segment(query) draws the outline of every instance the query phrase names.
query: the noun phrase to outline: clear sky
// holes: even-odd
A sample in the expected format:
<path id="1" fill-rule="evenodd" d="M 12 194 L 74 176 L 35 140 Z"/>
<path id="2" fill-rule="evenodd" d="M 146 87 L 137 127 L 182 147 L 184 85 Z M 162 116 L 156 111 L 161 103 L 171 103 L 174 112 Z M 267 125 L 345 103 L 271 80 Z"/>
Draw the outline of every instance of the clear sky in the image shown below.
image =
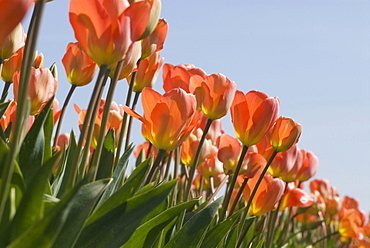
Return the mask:
<path id="1" fill-rule="evenodd" d="M 169 0 L 162 0 L 162 17 L 169 22 L 169 32 L 162 55 L 167 63 L 176 64 L 193 64 L 209 73 L 222 73 L 237 84 L 237 88 L 245 92 L 254 89 L 263 91 L 270 96 L 278 96 L 281 101 L 280 114 L 293 118 L 303 126 L 303 133 L 299 143 L 300 148 L 313 151 L 319 158 L 320 162 L 316 178 L 327 178 L 337 189 L 341 198 L 345 195 L 357 198 L 360 202 L 360 209 L 370 212 L 370 182 L 369 178 L 370 164 L 369 158 L 370 136 L 370 1 L 326 0 L 291 0 L 241 1 L 189 0 L 185 1 Z M 61 62 L 67 43 L 75 40 L 68 18 L 68 0 L 55 0 L 47 3 L 37 50 L 45 55 L 45 67 L 56 61 L 59 71 L 59 88 L 57 97 L 61 103 L 69 89 Z M 92 85 L 77 90 L 71 101 L 86 109 Z M 71 105 L 67 113 L 68 117 L 63 126 L 63 131 L 68 131 L 72 128 L 76 129 L 77 116 Z M 124 104 L 127 84 L 124 80 L 117 89 L 115 100 L 119 103 Z M 224 120 L 224 128 L 228 134 L 234 135 L 230 120 L 227 116 Z M 159 77 L 155 89 L 162 92 L 162 81 Z M 133 138 L 138 145 L 142 140 L 141 136 Z M 139 136 L 140 128 L 137 122 L 137 134 Z"/>

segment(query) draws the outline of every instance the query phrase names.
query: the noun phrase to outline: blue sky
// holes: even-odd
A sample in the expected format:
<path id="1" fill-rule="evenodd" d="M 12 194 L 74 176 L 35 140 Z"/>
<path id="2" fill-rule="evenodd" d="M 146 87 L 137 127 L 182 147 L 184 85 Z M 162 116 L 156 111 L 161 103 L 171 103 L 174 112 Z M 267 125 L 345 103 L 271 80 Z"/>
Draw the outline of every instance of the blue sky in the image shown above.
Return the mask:
<path id="1" fill-rule="evenodd" d="M 370 1 L 327 0 L 277 1 L 230 1 L 192 0 L 184 1 L 162 0 L 162 17 L 169 22 L 169 32 L 162 55 L 167 63 L 176 64 L 193 64 L 209 73 L 222 73 L 237 84 L 237 88 L 245 92 L 254 89 L 263 91 L 270 96 L 278 96 L 281 101 L 280 114 L 293 118 L 303 126 L 303 133 L 299 143 L 300 148 L 313 151 L 319 158 L 320 162 L 316 178 L 327 178 L 337 189 L 341 198 L 346 195 L 359 199 L 361 210 L 370 211 L 370 189 L 368 151 L 370 147 L 370 17 Z M 68 21 L 68 1 L 55 1 L 47 3 L 37 50 L 45 55 L 45 67 L 56 61 L 59 71 L 59 88 L 57 97 L 61 103 L 69 89 L 61 62 L 68 42 L 75 41 L 72 29 Z M 85 109 L 92 89 L 91 85 L 77 90 L 71 101 Z M 67 113 L 68 117 L 63 126 L 63 131 L 68 131 L 72 128 L 76 129 L 77 116 L 71 105 Z M 123 80 L 117 88 L 115 100 L 119 103 L 124 104 L 127 83 Z M 224 128 L 228 134 L 234 135 L 230 120 L 227 116 L 224 120 Z M 159 77 L 155 89 L 162 92 L 162 81 Z M 142 141 L 142 137 L 135 137 L 134 141 L 138 143 Z"/>

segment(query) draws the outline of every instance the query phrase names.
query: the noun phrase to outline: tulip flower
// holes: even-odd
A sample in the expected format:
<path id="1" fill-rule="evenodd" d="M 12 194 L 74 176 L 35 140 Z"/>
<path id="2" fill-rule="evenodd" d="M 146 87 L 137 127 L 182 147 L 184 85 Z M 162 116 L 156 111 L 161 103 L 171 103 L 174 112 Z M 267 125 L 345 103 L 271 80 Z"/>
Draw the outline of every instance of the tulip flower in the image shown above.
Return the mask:
<path id="1" fill-rule="evenodd" d="M 196 75 L 198 75 L 205 78 L 206 74 L 202 69 L 198 68 L 197 68 L 193 65 L 179 65 L 175 66 L 167 63 L 168 64 L 164 64 L 163 69 L 162 75 L 163 79 L 163 88 L 166 92 L 172 89 L 177 87 L 181 88 L 187 92 L 192 94 L 195 88 L 194 86 L 190 85 L 190 80 L 191 76 Z"/>
<path id="2" fill-rule="evenodd" d="M 31 76 L 29 86 L 29 90 L 28 94 L 31 101 L 31 106 L 30 115 L 36 115 L 40 112 L 42 108 L 50 99 L 55 94 L 58 87 L 58 82 L 53 76 L 49 69 L 45 67 L 34 69 L 36 68 L 31 68 Z M 20 77 L 20 73 L 16 72 L 13 77 L 14 89 L 14 94 L 15 100 L 17 100 L 19 83 Z"/>
<path id="3" fill-rule="evenodd" d="M 66 49 L 66 53 L 62 59 L 62 62 L 66 72 L 68 81 L 73 85 L 79 86 L 83 86 L 88 84 L 91 82 L 95 75 L 97 68 L 96 64 L 86 53 L 79 45 L 78 43 L 69 43 Z"/>
<path id="4" fill-rule="evenodd" d="M 302 165 L 302 155 L 297 145 L 294 145 L 288 150 L 284 152 L 278 153 L 272 162 L 269 168 L 268 167 L 268 172 L 274 177 L 279 177 L 285 182 L 292 182 L 296 180 L 297 179 L 297 175 Z"/>
<path id="5" fill-rule="evenodd" d="M 142 101 L 144 113 L 143 117 L 125 106 L 124 109 L 126 113 L 143 122 L 142 129 L 142 134 L 146 140 L 147 140 L 159 149 L 167 151 L 172 151 L 182 143 L 189 135 L 196 125 L 198 120 L 198 113 L 196 110 L 196 100 L 194 95 L 188 94 L 183 90 L 179 88 L 171 90 L 163 95 L 162 95 L 150 88 L 147 87 L 142 90 Z"/>
<path id="6" fill-rule="evenodd" d="M 300 150 L 302 154 L 302 158 L 303 160 L 301 168 L 298 172 L 297 175 L 297 180 L 301 182 L 307 181 L 309 179 L 313 177 L 316 173 L 318 166 L 318 159 L 316 155 L 309 151 L 303 150 L 304 149 Z"/>
<path id="7" fill-rule="evenodd" d="M 219 119 L 224 116 L 225 116 L 231 105 L 235 95 L 236 90 L 236 86 L 235 82 L 232 82 L 222 74 L 219 73 L 206 76 L 204 78 L 198 75 L 195 75 L 190 78 L 190 83 L 197 86 L 194 91 L 197 100 L 198 106 L 207 118 L 213 120 Z"/>
<path id="8" fill-rule="evenodd" d="M 146 29 L 150 16 L 151 4 L 146 1 L 140 1 L 129 5 L 127 1 L 114 1 L 92 0 L 88 2 L 81 0 L 71 0 L 69 8 L 69 16 L 71 24 L 74 30 L 75 36 L 80 45 L 87 53 L 99 66 L 104 65 L 110 66 L 115 64 L 123 58 L 131 45 L 141 37 Z"/>
<path id="9" fill-rule="evenodd" d="M 300 124 L 296 123 L 293 119 L 284 117 L 279 117 L 276 121 L 274 125 L 272 130 L 270 142 L 272 147 L 273 147 L 276 152 L 282 152 L 286 151 L 295 144 L 298 140 L 301 134 L 302 128 Z"/>
<path id="10" fill-rule="evenodd" d="M 33 1 L 31 0 L 14 0 L 10 1 L 6 0 L 0 0 L 0 22 L 2 25 L 0 31 L 0 47 L 4 45 L 2 44 L 7 41 L 6 40 L 8 36 L 16 27 L 21 21 L 27 12 Z"/>
<path id="11" fill-rule="evenodd" d="M 204 177 L 208 179 L 211 177 L 216 177 L 224 173 L 222 162 L 218 159 L 217 154 L 218 149 L 214 146 L 212 146 L 211 149 L 210 153 L 208 156 L 198 168 L 197 166 L 198 173 Z"/>
<path id="12" fill-rule="evenodd" d="M 286 208 L 294 206 L 297 207 L 308 207 L 312 205 L 313 204 L 313 200 L 311 196 L 300 188 L 297 188 L 293 182 L 289 183 L 288 183 L 283 199 L 280 209 L 281 210 L 285 209 Z"/>
<path id="13" fill-rule="evenodd" d="M 149 57 L 153 54 L 163 49 L 163 45 L 167 35 L 168 29 L 168 23 L 163 19 L 159 19 L 156 27 L 152 33 L 147 37 L 141 41 L 142 49 L 141 56 L 141 60 L 143 60 Z"/>
<path id="14" fill-rule="evenodd" d="M 16 51 L 12 56 L 3 63 L 1 70 L 1 77 L 4 82 L 8 82 L 12 83 L 13 79 L 13 76 L 15 72 L 20 70 L 21 65 L 23 57 L 24 47 L 22 47 Z"/>
<path id="15" fill-rule="evenodd" d="M 213 120 L 211 125 L 207 133 L 206 138 L 207 139 L 211 140 L 213 144 L 217 146 L 218 145 L 220 136 L 225 132 L 222 129 L 222 119 L 216 119 L 218 120 Z M 208 121 L 208 118 L 202 113 L 200 113 L 199 124 L 198 122 L 198 127 L 204 130 L 206 125 Z"/>
<path id="16" fill-rule="evenodd" d="M 129 48 L 122 60 L 122 67 L 119 75 L 118 80 L 121 80 L 128 77 L 132 72 L 136 70 L 138 60 L 140 59 L 141 51 L 141 43 L 142 42 L 138 41 L 132 44 Z M 110 68 L 110 72 L 109 77 L 113 78 L 116 71 L 117 64 L 113 64 Z"/>
<path id="17" fill-rule="evenodd" d="M 148 87 L 153 88 L 154 84 L 157 79 L 160 68 L 163 64 L 164 58 L 159 59 L 161 58 L 158 52 L 152 55 L 146 59 L 145 60 L 141 60 L 139 66 L 138 64 L 137 72 L 133 88 L 134 93 L 135 92 L 140 92 L 145 88 L 143 87 Z M 129 83 L 131 81 L 131 77 L 129 75 L 128 79 Z"/>
<path id="18" fill-rule="evenodd" d="M 255 196 L 252 200 L 251 205 L 249 209 L 249 213 L 256 216 L 260 216 L 275 208 L 276 203 L 280 200 L 283 195 L 284 191 L 284 182 L 280 179 L 277 178 L 273 179 L 270 175 L 266 174 L 263 178 L 259 186 Z M 256 177 L 248 180 L 247 184 L 243 192 L 243 194 L 246 204 L 248 201 L 250 196 L 253 189 L 257 182 L 258 178 Z"/>
<path id="19" fill-rule="evenodd" d="M 360 240 L 364 238 L 362 231 L 362 228 L 364 224 L 365 220 L 365 214 L 361 211 L 357 209 L 349 209 L 340 219 L 338 227 L 338 230 L 342 237 L 342 241 L 346 241 L 350 238 L 355 238 Z"/>
<path id="20" fill-rule="evenodd" d="M 193 131 L 188 137 L 182 144 L 181 149 L 181 162 L 187 166 L 191 166 L 194 162 L 195 155 L 197 151 L 203 132 L 200 128 L 197 128 L 193 130 Z M 212 144 L 212 140 L 206 139 L 202 147 L 200 155 L 199 161 L 202 162 L 209 156 L 210 156 Z"/>
<path id="21" fill-rule="evenodd" d="M 246 146 L 251 146 L 260 142 L 264 137 L 275 121 L 278 115 L 279 103 L 279 99 L 277 98 L 268 97 L 265 93 L 258 91 L 251 91 L 244 95 L 244 93 L 240 91 L 236 91 L 235 97 L 230 110 L 235 132 L 238 139 Z"/>
<path id="22" fill-rule="evenodd" d="M 3 61 L 6 59 L 10 58 L 14 53 L 15 52 L 25 44 L 25 36 L 22 24 L 20 23 L 19 23 L 12 32 L 11 32 L 0 46 L 0 60 Z"/>

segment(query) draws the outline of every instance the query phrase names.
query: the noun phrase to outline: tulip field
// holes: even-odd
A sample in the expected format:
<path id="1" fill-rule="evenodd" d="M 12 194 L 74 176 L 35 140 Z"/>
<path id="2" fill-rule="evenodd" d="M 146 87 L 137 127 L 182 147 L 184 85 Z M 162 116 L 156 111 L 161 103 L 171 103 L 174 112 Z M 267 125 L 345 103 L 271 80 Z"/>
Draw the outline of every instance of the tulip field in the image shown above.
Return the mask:
<path id="1" fill-rule="evenodd" d="M 62 62 L 64 68 L 57 68 L 55 64 L 45 65 L 43 55 L 35 51 L 38 38 L 42 36 L 40 26 L 46 5 L 52 5 L 53 1 L 37 0 L 0 0 L 0 76 L 3 82 L 0 107 L 0 247 L 22 248 L 47 247 L 129 247 L 178 248 L 197 247 L 201 248 L 236 247 L 260 248 L 333 247 L 370 247 L 370 222 L 355 198 L 340 195 L 327 179 L 314 178 L 319 166 L 319 159 L 314 152 L 300 147 L 299 141 L 304 123 L 279 113 L 280 105 L 284 100 L 257 90 L 246 92 L 239 90 L 238 83 L 230 80 L 222 72 L 210 74 L 191 64 L 172 65 L 159 55 L 165 44 L 169 24 L 161 14 L 161 0 L 70 0 L 68 13 L 75 40 L 67 45 L 63 58 L 53 58 Z M 94 86 L 84 108 L 72 102 L 77 91 L 89 84 Z M 68 107 L 78 114 L 77 129 L 67 133 L 62 132 Z M 114 102 L 116 87 L 121 80 L 129 84 L 125 102 Z M 226 132 L 221 125 L 226 115 L 230 115 L 234 133 Z M 57 100 L 55 95 L 59 87 L 69 87 L 68 94 Z M 32 13 L 26 31 L 21 22 L 27 12 Z M 58 82 L 58 71 L 66 75 L 68 82 Z M 144 143 L 135 145 L 133 137 L 143 137 Z M 154 84 L 161 85 L 162 91 L 153 90 Z"/>

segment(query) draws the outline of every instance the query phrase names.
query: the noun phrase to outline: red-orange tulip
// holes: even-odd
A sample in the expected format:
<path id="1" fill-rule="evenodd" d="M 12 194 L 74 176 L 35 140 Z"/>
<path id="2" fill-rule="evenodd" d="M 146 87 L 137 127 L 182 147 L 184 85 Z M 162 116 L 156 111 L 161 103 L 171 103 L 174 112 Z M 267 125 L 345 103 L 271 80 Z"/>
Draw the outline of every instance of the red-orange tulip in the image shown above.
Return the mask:
<path id="1" fill-rule="evenodd" d="M 51 97 L 55 94 L 58 87 L 58 82 L 53 76 L 49 69 L 45 67 L 34 69 L 36 68 L 31 68 L 31 76 L 29 84 L 29 89 L 28 94 L 31 101 L 31 106 L 30 115 L 37 115 L 45 104 L 49 101 Z M 13 77 L 14 89 L 14 94 L 15 100 L 17 100 L 20 74 L 19 72 L 16 72 Z"/>
<path id="2" fill-rule="evenodd" d="M 147 58 L 156 52 L 157 52 L 163 49 L 163 45 L 167 35 L 168 29 L 168 23 L 163 19 L 159 19 L 156 27 L 152 33 L 147 37 L 141 41 L 142 46 L 141 59 L 142 60 L 146 59 Z"/>
<path id="3" fill-rule="evenodd" d="M 306 181 L 311 178 L 315 175 L 318 168 L 318 158 L 312 152 L 301 149 L 300 152 L 301 150 L 303 162 L 301 168 L 297 174 L 297 180 L 299 180 L 301 182 Z"/>
<path id="4" fill-rule="evenodd" d="M 249 213 L 256 216 L 260 216 L 275 208 L 276 203 L 280 200 L 284 192 L 284 183 L 282 180 L 277 178 L 273 179 L 270 175 L 266 174 L 260 184 L 257 191 L 255 196 L 252 201 L 249 211 Z M 255 177 L 248 180 L 247 184 L 243 192 L 243 194 L 246 204 L 248 201 L 251 193 L 258 180 L 258 177 Z"/>
<path id="5" fill-rule="evenodd" d="M 293 119 L 284 117 L 279 117 L 276 121 L 273 127 L 270 140 L 271 145 L 274 149 L 277 152 L 281 152 L 286 151 L 295 144 L 298 140 L 301 134 L 302 128 L 300 124 L 296 123 Z"/>
<path id="6" fill-rule="evenodd" d="M 163 79 L 163 87 L 166 92 L 172 89 L 177 87 L 181 88 L 187 92 L 192 94 L 195 88 L 194 86 L 190 85 L 190 79 L 192 75 L 198 75 L 202 77 L 206 77 L 206 73 L 202 70 L 203 69 L 197 68 L 193 65 L 179 65 L 175 66 L 167 63 L 168 64 L 164 64 L 163 69 L 162 75 Z"/>
<path id="7" fill-rule="evenodd" d="M 72 85 L 81 86 L 86 85 L 92 81 L 96 72 L 97 68 L 96 63 L 86 54 L 84 50 L 82 50 L 78 43 L 69 43 L 67 47 L 66 52 L 62 60 L 67 76 L 68 80 Z"/>
<path id="8" fill-rule="evenodd" d="M 156 52 L 146 59 L 141 61 L 139 65 L 138 64 L 137 72 L 133 88 L 134 93 L 135 92 L 141 92 L 145 87 L 149 87 L 152 88 L 157 79 L 160 68 L 163 64 L 164 58 L 160 58 L 160 53 Z M 128 81 L 131 82 L 131 77 L 128 77 Z"/>
<path id="9" fill-rule="evenodd" d="M 140 57 L 141 53 L 141 42 L 139 41 L 135 41 L 129 48 L 122 60 L 122 66 L 118 79 L 119 80 L 123 79 L 127 77 L 135 70 L 136 70 L 137 63 Z M 110 77 L 113 78 L 116 72 L 116 70 L 117 64 L 113 64 L 110 68 Z"/>
<path id="10" fill-rule="evenodd" d="M 232 82 L 225 76 L 219 73 L 213 74 L 203 77 L 195 75 L 190 78 L 190 83 L 196 86 L 194 93 L 196 97 L 197 101 L 198 107 L 204 114 L 208 119 L 215 120 L 225 116 L 231 105 L 235 95 L 236 90 L 236 86 L 235 82 Z"/>
<path id="11" fill-rule="evenodd" d="M 293 183 L 289 183 L 287 188 L 286 188 L 282 203 L 280 209 L 281 210 L 285 209 L 286 208 L 294 206 L 297 207 L 308 207 L 312 205 L 313 204 L 313 200 L 311 196 L 307 193 L 301 189 L 296 187 L 294 183 L 292 182 Z"/>
<path id="12" fill-rule="evenodd" d="M 293 145 L 288 151 L 282 152 L 276 155 L 269 168 L 268 171 L 273 177 L 277 177 L 281 178 L 284 182 L 292 182 L 296 180 L 297 178 L 298 173 L 302 165 L 302 155 L 297 145 Z"/>
<path id="13" fill-rule="evenodd" d="M 277 98 L 268 97 L 265 93 L 258 91 L 251 91 L 244 95 L 244 93 L 240 91 L 236 91 L 235 97 L 231 107 L 231 115 L 234 128 L 237 137 L 244 145 L 249 146 L 255 145 L 261 141 L 271 127 L 278 116 L 279 104 L 279 99 Z"/>
<path id="14" fill-rule="evenodd" d="M 194 162 L 195 155 L 197 151 L 203 131 L 200 128 L 196 128 L 181 145 L 181 162 L 186 165 L 188 166 L 192 166 Z M 210 155 L 212 146 L 212 141 L 208 139 L 205 139 L 204 143 L 201 150 L 199 159 L 198 164 L 201 163 Z"/>
<path id="15" fill-rule="evenodd" d="M 12 82 L 13 80 L 13 76 L 15 72 L 20 70 L 21 65 L 23 57 L 24 47 L 22 47 L 16 51 L 10 58 L 6 60 L 2 66 L 1 71 L 1 77 L 4 82 Z"/>
<path id="16" fill-rule="evenodd" d="M 25 15 L 32 3 L 32 0 L 11 0 L 13 1 L 5 0 L 0 0 L 0 21 L 1 25 L 0 34 L 0 46 L 2 46 L 8 36 L 21 21 Z"/>
<path id="17" fill-rule="evenodd" d="M 198 113 L 196 110 L 196 100 L 194 95 L 188 94 L 183 90 L 179 88 L 174 89 L 162 95 L 150 88 L 147 87 L 142 90 L 142 101 L 144 113 L 144 117 L 141 116 L 124 105 L 125 112 L 143 122 L 142 129 L 142 135 L 157 148 L 168 151 L 172 151 L 182 143 L 189 135 L 196 125 L 198 120 Z"/>
<path id="18" fill-rule="evenodd" d="M 127 1 L 116 1 L 94 0 L 87 1 L 81 0 L 70 0 L 69 13 L 70 21 L 74 30 L 75 36 L 80 45 L 87 53 L 99 66 L 104 65 L 110 66 L 116 63 L 122 59 L 133 42 L 137 41 L 146 29 L 150 16 L 151 4 L 146 1 L 140 1 L 129 5 Z"/>

